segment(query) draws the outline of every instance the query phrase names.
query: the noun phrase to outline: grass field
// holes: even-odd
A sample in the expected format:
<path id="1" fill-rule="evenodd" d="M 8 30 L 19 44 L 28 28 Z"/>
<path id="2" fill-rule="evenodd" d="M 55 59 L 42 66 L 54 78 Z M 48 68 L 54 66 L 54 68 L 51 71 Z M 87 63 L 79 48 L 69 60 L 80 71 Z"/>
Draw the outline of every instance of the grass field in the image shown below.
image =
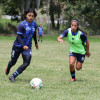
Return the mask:
<path id="1" fill-rule="evenodd" d="M 90 38 L 89 37 L 90 43 L 90 50 L 91 54 L 92 54 L 90 58 L 86 58 L 84 63 L 83 66 L 82 70 L 78 71 L 76 71 L 76 75 L 77 81 L 75 82 L 71 82 L 71 77 L 69 71 L 69 48 L 68 43 L 65 38 L 65 40 L 63 44 L 58 43 L 56 40 L 57 36 L 54 36 L 50 37 L 46 36 L 45 38 L 44 36 L 43 44 L 39 43 L 39 50 L 36 50 L 33 43 L 32 52 L 32 58 L 30 66 L 19 76 L 16 79 L 16 83 L 13 83 L 9 81 L 8 77 L 22 64 L 22 60 L 21 55 L 16 65 L 12 67 L 12 68 L 9 75 L 7 77 L 4 72 L 10 58 L 11 48 L 13 44 L 15 37 L 0 37 L 0 85 L 0 100 L 100 100 L 100 39 Z M 34 90 L 30 88 L 30 83 L 31 79 L 36 77 L 41 78 L 43 81 L 43 88 L 38 91 Z"/>

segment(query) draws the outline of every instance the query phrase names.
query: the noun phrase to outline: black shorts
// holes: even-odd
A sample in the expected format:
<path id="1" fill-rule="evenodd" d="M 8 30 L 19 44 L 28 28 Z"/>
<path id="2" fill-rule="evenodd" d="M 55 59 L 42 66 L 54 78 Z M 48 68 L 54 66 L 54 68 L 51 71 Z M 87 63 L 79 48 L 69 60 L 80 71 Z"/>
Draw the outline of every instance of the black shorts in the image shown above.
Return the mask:
<path id="1" fill-rule="evenodd" d="M 13 46 L 11 55 L 12 57 L 16 56 L 16 57 L 20 55 L 20 54 L 25 55 L 32 56 L 32 54 L 31 49 L 25 50 L 23 48 L 19 47 Z"/>
<path id="2" fill-rule="evenodd" d="M 85 54 L 82 54 L 70 52 L 69 55 L 70 56 L 72 56 L 76 57 L 77 61 L 79 61 L 79 62 L 83 63 L 85 58 Z"/>

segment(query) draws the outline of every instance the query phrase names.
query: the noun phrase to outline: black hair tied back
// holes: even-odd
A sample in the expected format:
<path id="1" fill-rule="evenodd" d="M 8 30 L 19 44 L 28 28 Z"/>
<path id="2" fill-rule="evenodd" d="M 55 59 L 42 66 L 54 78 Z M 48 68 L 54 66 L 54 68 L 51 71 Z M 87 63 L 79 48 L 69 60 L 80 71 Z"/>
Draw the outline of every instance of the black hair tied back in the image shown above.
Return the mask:
<path id="1" fill-rule="evenodd" d="M 30 8 L 31 9 L 26 9 L 24 12 L 25 17 L 28 13 L 34 13 L 34 19 L 37 15 L 37 14 L 35 10 Z"/>

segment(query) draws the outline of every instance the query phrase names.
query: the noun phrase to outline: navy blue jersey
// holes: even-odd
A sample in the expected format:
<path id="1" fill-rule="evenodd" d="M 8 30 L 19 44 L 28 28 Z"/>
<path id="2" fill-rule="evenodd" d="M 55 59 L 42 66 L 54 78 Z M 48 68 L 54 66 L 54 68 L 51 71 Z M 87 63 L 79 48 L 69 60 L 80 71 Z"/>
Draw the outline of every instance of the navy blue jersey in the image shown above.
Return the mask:
<path id="1" fill-rule="evenodd" d="M 17 31 L 17 34 L 20 34 L 22 39 L 22 41 L 24 45 L 29 47 L 29 49 L 31 49 L 32 43 L 32 39 L 34 35 L 35 34 L 36 34 L 37 25 L 33 20 L 32 23 L 29 23 L 25 20 L 23 21 L 19 24 Z M 17 38 L 16 39 L 14 42 L 14 46 L 18 47 L 22 47 L 22 46 L 19 42 Z"/>
<path id="2" fill-rule="evenodd" d="M 42 35 L 43 31 L 43 28 L 42 27 L 38 27 L 38 35 Z"/>
<path id="3" fill-rule="evenodd" d="M 80 37 L 83 43 L 84 43 L 88 40 L 86 36 L 82 31 Z M 60 35 L 64 38 L 65 37 L 67 37 L 68 33 L 69 30 L 67 29 Z M 76 33 L 70 32 L 73 34 L 71 35 L 75 35 L 73 36 L 77 35 L 78 31 Z"/>

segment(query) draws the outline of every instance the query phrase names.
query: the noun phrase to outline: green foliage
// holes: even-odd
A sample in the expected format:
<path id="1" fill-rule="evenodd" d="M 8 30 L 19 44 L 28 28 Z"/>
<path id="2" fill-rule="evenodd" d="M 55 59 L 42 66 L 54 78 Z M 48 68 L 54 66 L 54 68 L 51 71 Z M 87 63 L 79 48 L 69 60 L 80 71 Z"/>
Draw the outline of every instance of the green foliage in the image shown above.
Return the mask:
<path id="1" fill-rule="evenodd" d="M 11 15 L 18 15 L 19 14 L 19 10 L 18 5 L 17 6 L 13 0 L 4 0 L 2 4 L 3 5 L 4 13 L 4 14 Z"/>
<path id="2" fill-rule="evenodd" d="M 69 21 L 71 21 L 71 19 L 75 18 L 79 20 L 81 24 L 83 20 L 84 20 L 84 26 L 82 27 L 86 27 L 89 31 L 90 29 L 90 32 L 96 34 L 96 33 L 100 33 L 100 27 L 99 29 L 100 23 L 100 1 L 98 0 L 85 0 L 79 1 L 81 0 L 73 1 L 72 1 L 68 0 L 70 1 L 66 3 L 66 8 L 64 12 L 66 16 L 65 18 Z M 69 24 L 68 22 L 68 24 L 67 27 Z M 84 15 L 84 19 L 83 18 Z"/>
<path id="3" fill-rule="evenodd" d="M 70 22 L 69 24 L 68 22 L 72 21 L 70 20 L 74 18 L 75 18 L 79 20 L 81 24 L 80 24 L 83 28 L 84 30 L 84 27 L 87 28 L 87 29 L 91 34 L 94 33 L 93 35 L 98 34 L 100 33 L 100 27 L 99 29 L 100 23 L 100 0 L 50 0 L 49 9 L 49 13 L 47 13 L 46 7 L 43 6 L 46 6 L 46 2 L 48 1 L 44 0 L 41 0 L 40 5 L 41 3 L 40 8 L 43 8 L 41 12 L 43 14 L 45 13 L 50 14 L 52 23 L 52 28 L 56 29 L 60 29 L 59 26 L 60 26 L 59 24 L 59 20 L 58 21 L 58 23 L 57 28 L 54 22 L 56 18 L 57 19 L 61 18 L 60 17 L 60 15 L 64 16 L 64 19 L 68 21 L 67 22 L 66 28 L 70 26 Z M 0 3 L 3 7 L 3 14 L 14 15 L 12 16 L 21 15 L 23 14 L 23 10 L 25 9 L 27 5 L 26 0 L 22 3 L 21 0 L 0 0 Z M 35 2 L 31 0 L 31 2 L 30 7 L 31 7 L 35 9 L 36 7 L 36 2 Z M 21 4 L 24 4 L 25 4 L 23 9 L 22 11 L 22 7 Z M 13 21 L 16 20 L 20 21 L 16 16 L 16 19 L 13 19 Z M 84 15 L 84 18 L 83 17 Z M 84 23 L 83 21 L 84 20 Z"/>
<path id="4" fill-rule="evenodd" d="M 80 18 L 79 13 L 78 9 L 77 11 L 78 6 L 77 5 L 75 6 L 71 5 L 73 4 L 67 3 L 66 2 L 66 7 L 64 11 L 65 18 L 68 22 L 66 27 L 70 27 L 70 23 L 72 19 L 79 19 Z"/>
<path id="5" fill-rule="evenodd" d="M 12 34 L 16 34 L 15 29 L 15 27 L 16 29 L 19 23 L 13 22 L 11 20 L 7 19 L 0 19 L 0 34 L 5 34 L 3 35 Z"/>
<path id="6" fill-rule="evenodd" d="M 85 1 L 81 2 L 79 8 L 80 6 L 80 13 L 83 13 L 81 14 L 86 15 L 84 16 L 86 21 L 88 21 L 89 25 L 90 23 L 89 27 L 92 28 L 92 29 L 95 33 L 100 32 L 99 28 L 100 24 L 100 2 L 97 1 L 99 0 L 88 0 L 88 3 L 87 0 L 83 0 Z M 82 5 L 83 2 L 84 5 Z"/>

